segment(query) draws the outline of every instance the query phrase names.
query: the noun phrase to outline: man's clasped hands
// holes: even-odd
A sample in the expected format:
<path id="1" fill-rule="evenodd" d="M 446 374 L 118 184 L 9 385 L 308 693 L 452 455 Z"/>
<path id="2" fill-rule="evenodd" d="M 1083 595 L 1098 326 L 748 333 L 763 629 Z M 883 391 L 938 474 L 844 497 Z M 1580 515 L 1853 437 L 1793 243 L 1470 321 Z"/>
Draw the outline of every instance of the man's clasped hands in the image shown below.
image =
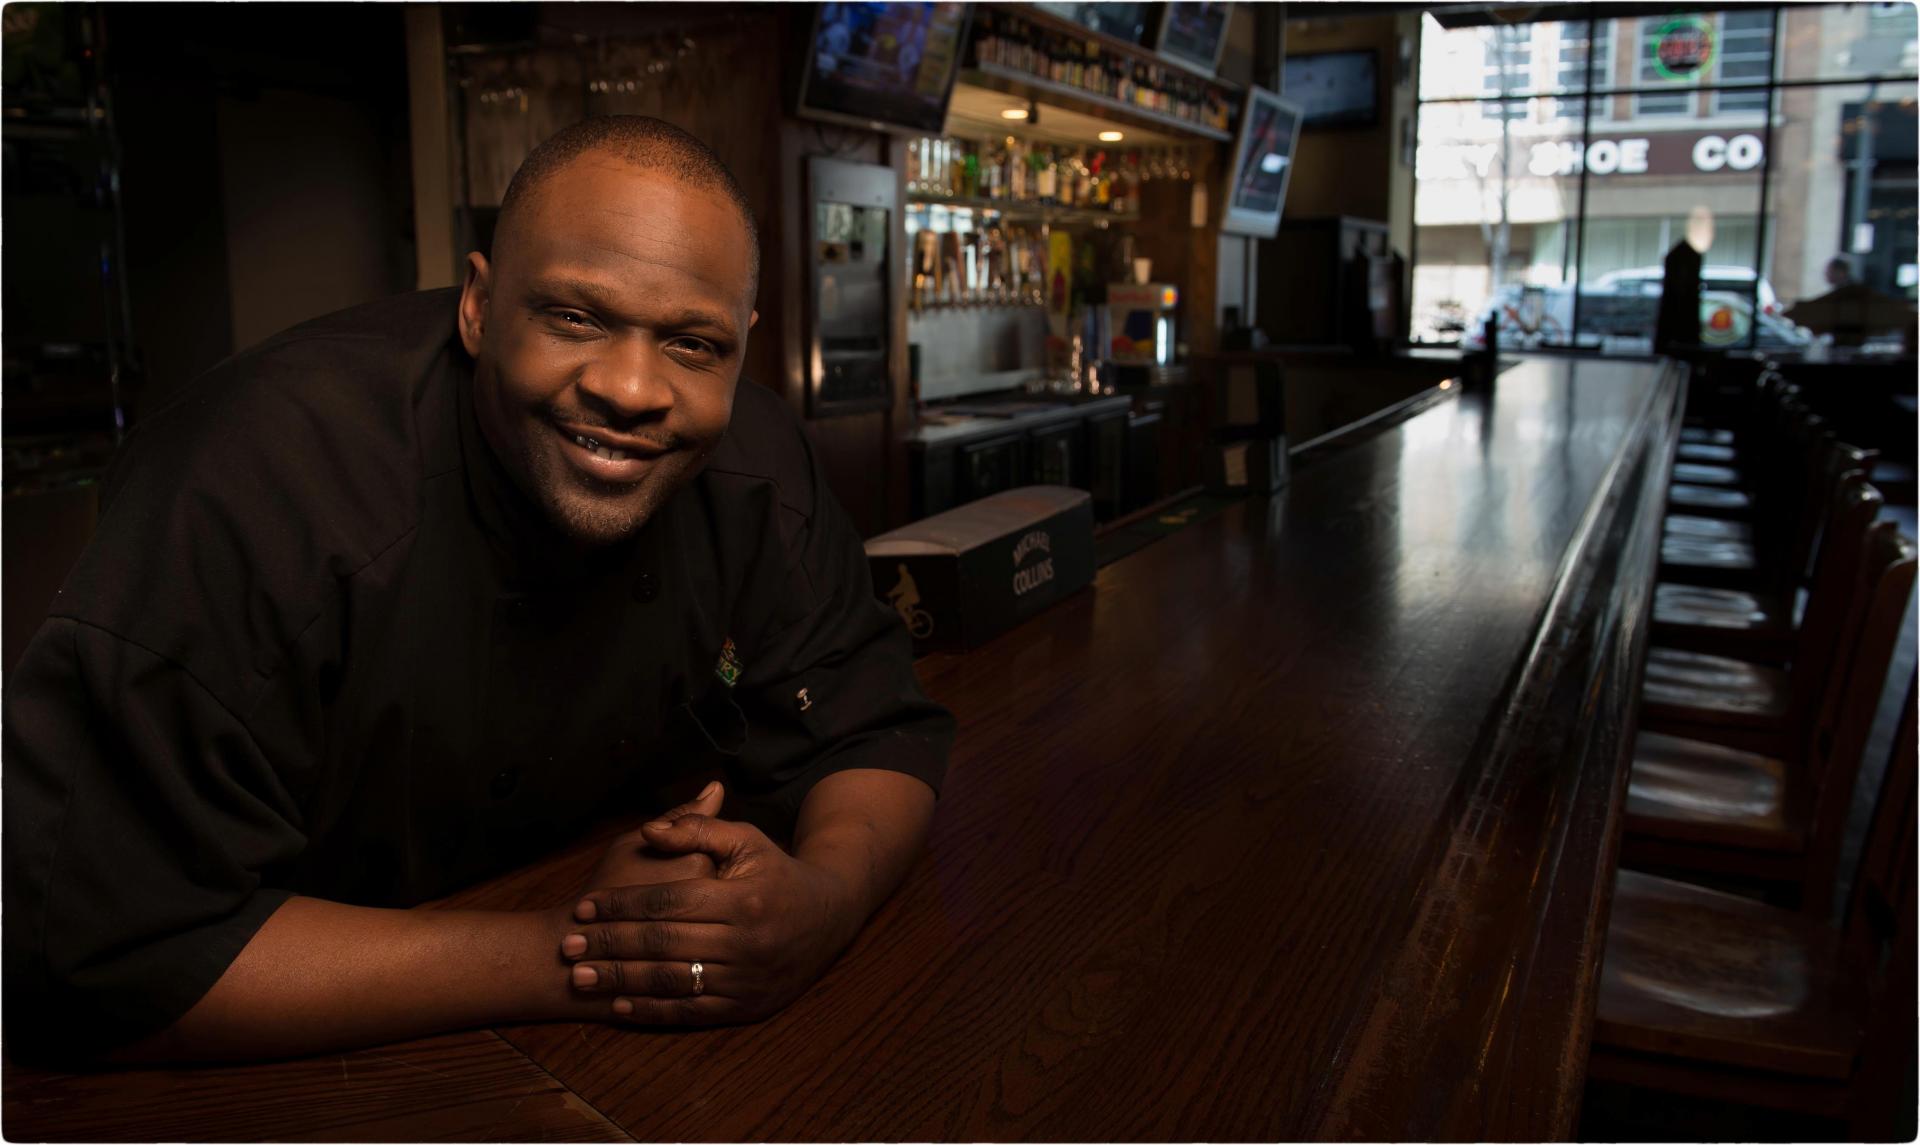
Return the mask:
<path id="1" fill-rule="evenodd" d="M 793 857 L 752 825 L 717 818 L 725 791 L 714 781 L 695 798 L 615 840 L 587 884 L 591 888 L 572 909 L 573 926 L 560 945 L 576 994 L 605 997 L 613 1021 L 652 1026 L 712 1025 L 755 1021 L 779 1010 L 805 991 L 858 931 L 865 919 L 854 894 L 836 875 Z"/>

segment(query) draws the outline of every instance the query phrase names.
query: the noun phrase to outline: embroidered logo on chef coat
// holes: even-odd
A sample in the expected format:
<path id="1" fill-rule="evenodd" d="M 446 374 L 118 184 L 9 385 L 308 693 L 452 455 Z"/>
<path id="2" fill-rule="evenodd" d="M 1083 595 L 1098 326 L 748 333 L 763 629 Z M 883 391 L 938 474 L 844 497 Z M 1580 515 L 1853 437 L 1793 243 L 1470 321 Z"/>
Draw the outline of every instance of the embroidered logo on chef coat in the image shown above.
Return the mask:
<path id="1" fill-rule="evenodd" d="M 716 676 L 729 688 L 735 686 L 744 670 L 731 637 L 727 637 L 723 644 L 715 670 Z"/>

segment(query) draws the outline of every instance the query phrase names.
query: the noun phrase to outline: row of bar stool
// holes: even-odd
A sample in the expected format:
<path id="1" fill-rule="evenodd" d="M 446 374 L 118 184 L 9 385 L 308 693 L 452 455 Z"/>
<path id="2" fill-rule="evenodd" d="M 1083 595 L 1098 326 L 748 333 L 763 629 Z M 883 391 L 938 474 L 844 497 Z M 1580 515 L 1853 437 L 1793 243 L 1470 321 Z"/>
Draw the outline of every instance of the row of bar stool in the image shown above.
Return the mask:
<path id="1" fill-rule="evenodd" d="M 1905 679 L 1906 703 L 1842 926 L 1833 924 L 1834 892 L 1854 792 L 1907 621 L 1917 568 L 1913 546 L 1878 515 L 1883 499 L 1869 482 L 1875 455 L 1837 440 L 1783 378 L 1763 375 L 1732 425 L 1687 425 L 1674 463 L 1646 674 L 1589 1069 L 1594 1078 L 1847 1119 L 1860 1132 L 1879 1135 L 1890 1118 L 1912 1120 L 1912 1101 L 1897 1095 L 1913 1059 L 1914 874 L 1914 685 Z"/>

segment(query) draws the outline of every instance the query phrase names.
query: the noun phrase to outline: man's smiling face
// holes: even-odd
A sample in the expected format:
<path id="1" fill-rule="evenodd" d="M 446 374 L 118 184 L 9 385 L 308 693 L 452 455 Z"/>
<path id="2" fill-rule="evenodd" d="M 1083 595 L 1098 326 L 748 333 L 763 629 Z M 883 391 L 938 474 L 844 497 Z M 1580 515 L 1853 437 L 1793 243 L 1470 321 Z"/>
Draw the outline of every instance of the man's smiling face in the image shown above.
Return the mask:
<path id="1" fill-rule="evenodd" d="M 754 322 L 755 271 L 748 228 L 727 195 L 603 153 L 586 153 L 547 178 L 504 225 L 491 261 L 473 253 L 459 311 L 462 341 L 475 360 L 475 411 L 486 440 L 517 482 L 562 532 L 584 545 L 599 546 L 633 535 L 669 496 L 693 478 L 727 429 L 749 328 Z"/>

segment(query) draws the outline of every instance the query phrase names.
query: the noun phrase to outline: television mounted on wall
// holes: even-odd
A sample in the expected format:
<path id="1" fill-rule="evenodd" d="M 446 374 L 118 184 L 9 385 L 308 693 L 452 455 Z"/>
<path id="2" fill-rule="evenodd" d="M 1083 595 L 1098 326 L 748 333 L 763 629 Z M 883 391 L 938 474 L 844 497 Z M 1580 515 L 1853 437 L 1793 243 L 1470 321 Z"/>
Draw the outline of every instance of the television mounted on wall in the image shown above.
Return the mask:
<path id="1" fill-rule="evenodd" d="M 1032 7 L 1131 44 L 1142 44 L 1146 33 L 1152 4 L 1141 2 L 1062 2 L 1058 0 L 1041 0 Z"/>
<path id="2" fill-rule="evenodd" d="M 1223 2 L 1190 2 L 1172 0 L 1165 4 L 1155 48 L 1159 54 L 1211 75 L 1217 70 L 1225 42 L 1232 13 L 1232 4 Z"/>
<path id="3" fill-rule="evenodd" d="M 1269 238 L 1277 235 L 1303 117 L 1300 106 L 1258 86 L 1249 87 L 1236 135 L 1221 229 L 1226 232 Z"/>
<path id="4" fill-rule="evenodd" d="M 936 134 L 943 131 L 951 94 L 964 48 L 971 6 L 960 2 L 896 2 L 888 3 L 826 3 L 816 6 L 796 109 L 799 115 L 819 120 L 903 134 Z"/>
<path id="5" fill-rule="evenodd" d="M 1284 61 L 1282 95 L 1302 107 L 1305 127 L 1372 126 L 1379 120 L 1379 72 L 1376 53 L 1371 49 L 1287 56 Z"/>

